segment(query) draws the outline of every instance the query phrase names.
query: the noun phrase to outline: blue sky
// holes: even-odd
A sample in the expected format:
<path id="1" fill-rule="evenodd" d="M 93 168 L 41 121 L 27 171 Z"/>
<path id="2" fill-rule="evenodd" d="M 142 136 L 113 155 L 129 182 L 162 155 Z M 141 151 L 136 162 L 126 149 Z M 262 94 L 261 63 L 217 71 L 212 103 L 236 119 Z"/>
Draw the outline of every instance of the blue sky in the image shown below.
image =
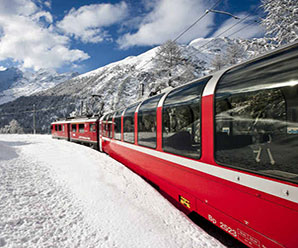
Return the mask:
<path id="1" fill-rule="evenodd" d="M 41 68 L 51 68 L 60 72 L 71 71 L 77 71 L 83 73 L 122 59 L 128 56 L 137 55 L 146 51 L 170 39 L 174 39 L 217 1 L 213 0 L 125 0 L 119 1 L 69 0 L 0 0 L 0 71 L 11 66 L 16 66 L 24 70 L 37 70 Z M 256 0 L 221 0 L 215 10 L 225 11 L 246 19 L 223 37 L 239 30 L 233 37 L 247 38 L 262 37 L 263 31 L 259 24 L 252 22 L 265 15 L 260 7 L 261 2 Z M 201 37 L 215 37 L 238 21 L 224 14 L 209 13 L 196 25 L 178 40 L 178 43 L 187 44 L 193 39 Z"/>

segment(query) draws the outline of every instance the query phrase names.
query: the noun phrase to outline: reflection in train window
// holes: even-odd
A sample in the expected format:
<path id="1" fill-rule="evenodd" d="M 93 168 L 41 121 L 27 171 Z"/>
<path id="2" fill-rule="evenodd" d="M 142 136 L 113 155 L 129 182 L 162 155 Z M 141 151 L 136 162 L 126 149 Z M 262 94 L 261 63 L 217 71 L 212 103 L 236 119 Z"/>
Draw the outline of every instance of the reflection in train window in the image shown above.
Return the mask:
<path id="1" fill-rule="evenodd" d="M 172 91 L 166 98 L 163 108 L 162 122 L 163 126 L 163 140 L 162 142 L 164 151 L 188 157 L 198 159 L 200 158 L 201 151 L 200 124 L 201 95 L 205 85 L 210 78 L 209 78 L 196 82 L 192 83 Z"/>
<path id="2" fill-rule="evenodd" d="M 283 53 L 277 57 L 273 55 L 256 62 L 237 67 L 224 75 L 220 81 L 217 88 L 215 98 L 215 156 L 217 161 L 223 164 L 280 179 L 298 183 L 298 118 L 298 72 L 297 68 L 298 60 L 298 53 L 297 48 L 289 53 Z"/>
<path id="3" fill-rule="evenodd" d="M 124 137 L 124 141 L 131 143 L 134 143 L 135 136 L 134 133 L 134 118 L 136 107 L 137 107 L 139 103 L 137 103 L 129 107 L 125 110 L 125 113 L 123 118 L 124 128 L 123 126 Z"/>
<path id="4" fill-rule="evenodd" d="M 114 138 L 117 140 L 121 140 L 121 117 L 123 110 L 119 111 L 117 111 L 115 116 L 114 119 Z"/>
<path id="5" fill-rule="evenodd" d="M 89 127 L 89 131 L 92 132 L 96 132 L 96 124 L 90 124 Z"/>
<path id="6" fill-rule="evenodd" d="M 71 125 L 72 129 L 72 132 L 76 132 L 77 124 L 73 124 Z"/>
<path id="7" fill-rule="evenodd" d="M 84 124 L 79 124 L 79 133 L 84 133 Z"/>
<path id="8" fill-rule="evenodd" d="M 112 123 L 114 113 L 113 115 L 113 113 L 109 115 L 107 129 L 108 127 L 108 133 L 107 137 L 112 138 L 113 138 L 113 134 L 112 125 L 113 121 Z"/>
<path id="9" fill-rule="evenodd" d="M 107 114 L 103 119 L 103 136 L 105 137 L 109 137 L 109 128 L 108 121 L 110 114 Z"/>
<path id="10" fill-rule="evenodd" d="M 148 147 L 152 148 L 156 148 L 156 111 L 158 103 L 162 95 L 158 95 L 144 101 L 141 105 L 138 112 L 138 144 Z"/>

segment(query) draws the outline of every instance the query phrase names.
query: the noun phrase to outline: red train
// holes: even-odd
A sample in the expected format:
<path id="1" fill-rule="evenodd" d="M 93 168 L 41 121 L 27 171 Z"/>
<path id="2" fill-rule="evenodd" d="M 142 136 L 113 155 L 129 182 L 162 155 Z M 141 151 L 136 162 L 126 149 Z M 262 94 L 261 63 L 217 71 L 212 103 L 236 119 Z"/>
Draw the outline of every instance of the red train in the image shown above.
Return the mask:
<path id="1" fill-rule="evenodd" d="M 182 204 L 188 212 L 196 212 L 251 248 L 280 247 L 298 247 L 298 71 L 298 43 L 296 43 L 255 59 L 208 76 L 134 104 L 122 110 L 107 114 L 99 120 L 99 149 L 127 166 L 156 185 L 163 191 Z M 53 130 L 53 137 L 59 133 Z"/>
<path id="2" fill-rule="evenodd" d="M 98 134 L 99 126 L 99 121 L 98 117 L 80 117 L 76 118 L 69 118 L 61 119 L 55 122 L 51 123 L 51 130 L 53 138 L 61 139 L 65 139 L 69 141 L 85 144 L 98 149 L 99 139 L 99 132 Z"/>

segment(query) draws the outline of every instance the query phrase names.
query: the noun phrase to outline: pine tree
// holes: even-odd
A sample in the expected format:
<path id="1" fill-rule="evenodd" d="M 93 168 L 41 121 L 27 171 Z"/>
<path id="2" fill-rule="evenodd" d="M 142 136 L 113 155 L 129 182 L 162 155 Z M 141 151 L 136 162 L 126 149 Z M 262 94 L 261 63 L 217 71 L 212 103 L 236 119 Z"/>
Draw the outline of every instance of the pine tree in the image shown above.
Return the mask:
<path id="1" fill-rule="evenodd" d="M 211 62 L 211 66 L 215 68 L 214 69 L 213 71 L 217 71 L 223 69 L 226 65 L 226 61 L 224 56 L 222 55 L 217 54 Z"/>
<path id="2" fill-rule="evenodd" d="M 262 6 L 264 10 L 267 15 L 262 21 L 262 23 L 266 30 L 266 35 L 269 40 L 273 43 L 279 45 L 290 43 L 298 40 L 298 0 L 262 0 Z"/>
<path id="3" fill-rule="evenodd" d="M 239 44 L 233 44 L 229 46 L 226 51 L 226 62 L 227 64 L 232 65 L 236 64 L 242 60 L 243 60 L 244 51 L 243 47 Z"/>
<path id="4" fill-rule="evenodd" d="M 167 71 L 169 75 L 168 86 L 171 86 L 172 82 L 172 71 L 177 65 L 182 64 L 184 60 L 180 47 L 173 41 L 169 40 L 160 46 L 157 51 L 156 56 L 154 59 L 154 61 L 157 65 L 159 69 L 160 70 Z"/>

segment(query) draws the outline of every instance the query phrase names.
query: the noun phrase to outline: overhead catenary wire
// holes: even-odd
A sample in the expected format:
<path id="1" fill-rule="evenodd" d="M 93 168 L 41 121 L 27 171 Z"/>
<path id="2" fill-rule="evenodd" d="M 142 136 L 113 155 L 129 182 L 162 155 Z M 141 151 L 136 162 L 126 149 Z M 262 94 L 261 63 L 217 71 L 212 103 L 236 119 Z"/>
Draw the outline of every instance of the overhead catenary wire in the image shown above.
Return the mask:
<path id="1" fill-rule="evenodd" d="M 181 38 L 181 37 L 198 23 L 209 13 L 212 12 L 207 10 L 206 10 L 203 15 L 202 15 L 183 31 L 174 39 L 173 40 L 174 42 Z M 235 27 L 248 18 L 251 14 L 248 14 L 247 16 L 239 20 L 238 22 L 231 26 L 215 37 L 213 38 L 216 38 L 227 32 Z M 0 116 L 13 115 L 24 113 L 33 113 L 33 110 L 26 110 L 24 111 L 19 111 L 16 113 L 6 113 L 0 114 Z M 247 24 L 247 25 L 227 36 L 228 37 L 235 34 L 235 33 L 239 32 L 248 26 L 253 24 Z M 49 108 L 37 109 L 36 112 L 44 111 L 53 109 L 57 109 L 57 107 L 52 107 L 54 108 Z M 216 8 L 222 0 L 218 0 L 215 4 L 213 4 L 209 10 Z M 154 58 L 153 56 L 152 58 L 140 67 L 139 70 L 141 69 L 151 62 Z M 197 48 L 196 47 L 197 50 L 205 46 L 211 42 L 212 41 L 208 41 L 208 42 Z M 194 53 L 190 54 L 190 56 L 199 52 L 201 51 L 195 51 Z M 9 108 L 14 109 L 14 107 L 11 107 Z M 68 103 L 71 104 L 76 104 L 74 103 Z M 158 55 L 158 54 L 159 53 L 155 54 Z"/>
<path id="2" fill-rule="evenodd" d="M 184 30 L 175 38 L 172 40 L 175 42 L 179 39 L 187 32 L 203 19 L 210 11 L 208 11 L 208 10 L 216 8 L 220 3 L 223 0 L 217 0 L 209 9 L 205 11 L 203 15 L 202 15 L 189 26 Z M 154 57 L 153 57 L 149 60 L 139 68 L 138 68 L 139 70 L 143 68 L 147 65 L 152 61 L 153 61 Z M 32 110 L 28 110 L 21 112 L 22 111 L 18 111 L 18 113 L 25 113 L 32 112 Z M 17 113 L 4 113 L 4 115 L 8 115 L 15 114 Z M 14 107 L 9 107 L 12 109 L 14 109 Z M 3 116 L 3 114 L 0 114 L 0 116 Z M 157 54 L 155 56 L 159 54 L 157 52 Z M 35 110 L 38 111 L 40 110 Z M 6 107 L 5 109 L 7 109 Z"/>
<path id="3" fill-rule="evenodd" d="M 229 31 L 238 25 L 242 22 L 246 20 L 247 18 L 251 16 L 251 14 L 246 15 L 244 18 L 242 18 L 237 22 L 229 27 L 219 34 L 216 36 L 212 38 L 217 38 L 224 34 L 225 33 Z M 204 47 L 213 41 L 211 40 L 209 40 L 209 41 L 202 45 L 196 48 L 197 51 L 194 52 L 189 55 L 190 56 L 194 55 L 195 54 L 201 52 L 197 50 L 199 50 L 199 49 Z M 230 36 L 235 34 L 235 33 L 239 32 L 245 28 L 242 28 L 238 30 L 238 31 L 231 34 L 226 37 L 230 37 Z M 246 26 L 245 27 L 249 26 L 250 25 L 252 25 L 252 23 Z"/>
<path id="4" fill-rule="evenodd" d="M 228 28 L 213 38 L 217 38 L 223 34 L 234 28 L 249 17 L 249 16 L 253 15 L 251 13 L 246 16 L 233 25 Z M 256 23 L 261 23 L 261 21 L 255 20 L 254 20 L 250 23 L 249 23 L 237 30 L 225 37 L 227 37 L 228 38 L 233 35 L 234 35 L 239 32 L 251 25 L 255 24 Z M 202 48 L 211 42 L 213 40 L 211 40 L 206 43 L 198 47 L 197 47 L 195 52 L 190 54 L 189 56 L 191 56 L 200 52 L 202 52 L 198 49 Z M 178 77 L 182 75 L 184 72 L 179 75 L 178 76 Z M 257 9 L 255 8 L 253 12 Z"/>
<path id="5" fill-rule="evenodd" d="M 172 40 L 175 42 L 179 39 L 187 32 L 198 23 L 210 12 L 206 11 L 205 11 L 203 15 L 202 15 L 193 23 L 189 26 L 183 31 L 175 38 Z M 152 61 L 153 61 L 154 57 L 153 57 L 149 60 L 139 68 L 139 70 L 146 66 L 147 65 Z M 212 5 L 210 9 L 212 9 L 218 6 L 219 4 L 222 0 L 218 0 L 214 5 Z M 159 53 L 156 53 L 158 54 L 155 54 L 156 57 Z"/>
<path id="6" fill-rule="evenodd" d="M 205 11 L 205 13 L 201 16 L 193 23 L 188 27 L 174 39 L 173 38 L 173 42 L 175 42 L 180 38 L 193 27 L 207 15 L 210 11 L 210 9 L 212 9 L 216 8 L 218 5 L 222 0 L 218 0 L 211 8 Z"/>

